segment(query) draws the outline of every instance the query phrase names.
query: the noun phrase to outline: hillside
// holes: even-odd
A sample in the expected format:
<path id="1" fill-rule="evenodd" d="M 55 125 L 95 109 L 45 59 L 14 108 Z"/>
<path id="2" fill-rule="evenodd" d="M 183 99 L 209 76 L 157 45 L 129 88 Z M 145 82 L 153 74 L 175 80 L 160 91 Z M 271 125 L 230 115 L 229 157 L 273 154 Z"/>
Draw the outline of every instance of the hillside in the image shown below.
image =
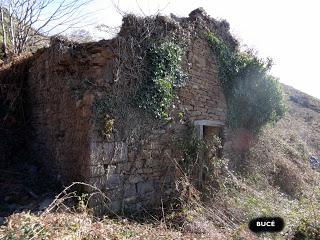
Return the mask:
<path id="1" fill-rule="evenodd" d="M 196 208 L 188 206 L 180 213 L 173 213 L 166 215 L 160 220 L 153 219 L 147 214 L 148 222 L 139 223 L 119 218 L 114 219 L 96 220 L 92 219 L 88 213 L 57 213 L 43 214 L 39 216 L 31 214 L 14 214 L 7 219 L 5 225 L 0 228 L 0 239 L 22 239 L 23 237 L 37 239 L 155 239 L 155 235 L 159 239 L 261 239 L 262 236 L 257 236 L 249 232 L 247 228 L 247 223 L 251 218 L 261 216 L 280 216 L 284 218 L 286 223 L 286 229 L 280 234 L 263 235 L 264 239 L 319 239 L 320 232 L 318 227 L 320 212 L 319 206 L 320 194 L 318 183 L 320 166 L 318 161 L 320 157 L 320 101 L 291 87 L 284 85 L 288 107 L 288 111 L 285 117 L 275 124 L 266 126 L 259 135 L 251 140 L 249 149 L 241 150 L 241 155 L 232 147 L 228 149 L 230 170 L 215 174 L 218 185 L 212 199 L 202 206 L 199 202 Z M 239 131 L 232 131 L 233 136 L 239 135 Z M 54 231 L 59 228 L 59 232 Z"/>
<path id="2" fill-rule="evenodd" d="M 249 138 L 249 148 L 243 150 L 229 149 L 230 165 L 239 181 L 232 189 L 236 191 L 229 191 L 221 197 L 228 199 L 224 207 L 229 209 L 231 215 L 238 216 L 238 219 L 245 219 L 249 220 L 258 216 L 280 216 L 287 222 L 283 234 L 267 235 L 279 239 L 319 239 L 319 187 L 319 170 L 320 132 L 319 128 L 320 120 L 319 109 L 320 101 L 291 87 L 284 85 L 283 88 L 285 93 L 288 110 L 284 118 L 276 123 L 265 126 L 258 136 Z M 238 131 L 232 134 L 234 139 L 242 139 L 237 137 Z"/>

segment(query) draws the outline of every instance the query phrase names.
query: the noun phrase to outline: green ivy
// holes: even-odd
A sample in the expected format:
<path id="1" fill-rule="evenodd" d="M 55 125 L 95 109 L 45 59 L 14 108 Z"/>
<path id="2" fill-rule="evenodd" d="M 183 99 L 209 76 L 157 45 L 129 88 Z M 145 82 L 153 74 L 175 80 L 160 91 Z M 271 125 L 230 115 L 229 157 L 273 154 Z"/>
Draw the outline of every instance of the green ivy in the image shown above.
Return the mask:
<path id="1" fill-rule="evenodd" d="M 237 128 L 245 128 L 256 131 L 260 129 L 265 124 L 269 122 L 274 122 L 280 119 L 284 114 L 286 109 L 283 98 L 282 89 L 277 79 L 268 74 L 273 62 L 269 59 L 266 60 L 260 59 L 251 52 L 241 52 L 239 49 L 231 50 L 225 43 L 212 33 L 208 33 L 208 41 L 218 61 L 219 79 L 224 91 L 228 107 L 227 122 L 230 127 Z"/>
<path id="2" fill-rule="evenodd" d="M 169 111 L 173 101 L 174 95 L 174 90 L 178 87 L 182 85 L 187 77 L 187 75 L 183 72 L 181 67 L 183 52 L 180 46 L 170 41 L 161 41 L 163 42 L 154 43 L 148 48 L 146 60 L 147 71 L 147 75 L 140 88 L 137 93 L 136 97 L 139 107 L 145 109 L 153 114 L 156 118 L 165 119 L 169 119 Z"/>

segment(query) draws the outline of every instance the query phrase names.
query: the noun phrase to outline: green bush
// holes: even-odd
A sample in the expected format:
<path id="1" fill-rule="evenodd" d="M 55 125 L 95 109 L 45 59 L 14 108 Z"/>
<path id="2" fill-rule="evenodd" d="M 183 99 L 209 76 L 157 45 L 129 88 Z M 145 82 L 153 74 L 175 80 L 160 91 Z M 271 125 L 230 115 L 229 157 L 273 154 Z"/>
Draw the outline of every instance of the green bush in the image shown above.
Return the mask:
<path id="1" fill-rule="evenodd" d="M 282 97 L 282 91 L 277 80 L 272 77 L 267 75 L 262 76 L 256 75 L 257 76 L 250 75 L 245 77 L 237 82 L 231 92 L 231 96 L 228 100 L 228 122 L 231 127 L 243 127 L 249 129 L 258 129 L 266 123 L 269 122 L 274 122 L 278 120 L 283 116 L 285 109 Z"/>
<path id="2" fill-rule="evenodd" d="M 286 109 L 283 98 L 282 90 L 278 80 L 268 73 L 272 65 L 272 61 L 268 58 L 267 61 L 260 59 L 251 52 L 242 52 L 237 49 L 233 51 L 217 37 L 212 33 L 208 33 L 208 41 L 218 61 L 219 73 L 219 78 L 225 94 L 228 108 L 227 121 L 229 126 L 233 128 L 246 128 L 252 130 L 259 130 L 265 123 L 277 121 L 284 115 Z"/>
<path id="3" fill-rule="evenodd" d="M 169 109 L 173 101 L 175 88 L 181 86 L 185 80 L 187 76 L 182 70 L 181 66 L 182 58 L 182 49 L 176 44 L 170 41 L 165 41 L 158 43 L 152 43 L 147 52 L 146 64 L 147 70 L 147 75 L 140 88 L 137 93 L 136 97 L 139 107 L 147 110 L 160 119 L 167 119 L 169 116 Z"/>

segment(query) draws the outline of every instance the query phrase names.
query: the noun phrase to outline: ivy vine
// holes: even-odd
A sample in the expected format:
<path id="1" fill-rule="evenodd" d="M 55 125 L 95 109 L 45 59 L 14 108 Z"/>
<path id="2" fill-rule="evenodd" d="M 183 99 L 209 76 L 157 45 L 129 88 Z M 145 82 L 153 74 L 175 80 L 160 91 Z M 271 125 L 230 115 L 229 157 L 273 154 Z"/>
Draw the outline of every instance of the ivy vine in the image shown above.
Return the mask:
<path id="1" fill-rule="evenodd" d="M 227 122 L 230 127 L 237 128 L 246 128 L 250 130 L 257 131 L 265 124 L 269 122 L 274 122 L 280 119 L 284 114 L 286 110 L 283 97 L 281 86 L 277 79 L 270 75 L 269 71 L 272 66 L 271 59 L 264 60 L 259 58 L 251 51 L 243 52 L 238 49 L 232 50 L 221 40 L 215 34 L 208 32 L 208 41 L 218 61 L 219 79 L 224 91 L 227 103 L 228 110 L 227 115 Z"/>
<path id="2" fill-rule="evenodd" d="M 173 102 L 175 89 L 183 85 L 187 77 L 187 76 L 182 69 L 181 62 L 182 64 L 183 51 L 179 45 L 171 41 L 162 41 L 160 42 L 152 43 L 147 50 L 146 63 L 147 74 L 136 94 L 136 99 L 139 107 L 144 109 L 153 114 L 156 118 L 163 119 L 168 119 L 170 108 Z"/>

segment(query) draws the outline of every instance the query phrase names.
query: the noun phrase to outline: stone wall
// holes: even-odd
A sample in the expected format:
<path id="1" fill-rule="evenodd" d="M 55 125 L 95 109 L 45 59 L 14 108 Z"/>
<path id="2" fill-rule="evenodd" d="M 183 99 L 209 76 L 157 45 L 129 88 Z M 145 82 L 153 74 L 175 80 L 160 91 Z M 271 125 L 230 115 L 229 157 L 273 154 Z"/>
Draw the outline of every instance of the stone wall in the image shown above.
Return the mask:
<path id="1" fill-rule="evenodd" d="M 0 68 L 0 168 L 3 169 L 9 168 L 24 161 L 28 158 L 28 149 L 26 144 L 29 140 L 27 135 L 28 131 L 28 120 L 29 116 L 28 111 L 29 104 L 26 98 L 26 82 L 28 78 L 28 71 L 32 57 L 26 57 L 28 58 L 18 59 L 10 66 L 4 66 Z"/>
<path id="2" fill-rule="evenodd" d="M 182 103 L 188 111 L 190 120 L 219 120 L 223 122 L 225 121 L 226 113 L 226 104 L 223 92 L 219 82 L 217 65 L 213 57 L 212 52 L 208 43 L 205 39 L 196 38 L 193 40 L 189 55 L 189 61 L 191 64 L 191 81 L 183 88 L 178 93 L 179 96 Z"/>
<path id="3" fill-rule="evenodd" d="M 130 107 L 128 103 L 121 106 L 113 106 L 112 112 L 123 111 L 114 117 L 116 122 L 114 132 L 107 138 L 102 137 L 97 127 L 96 104 L 105 95 L 126 98 L 126 88 L 133 92 L 130 79 L 126 82 L 119 82 L 117 65 L 119 48 L 117 39 L 79 45 L 58 40 L 53 41 L 50 48 L 38 52 L 32 63 L 27 80 L 31 106 L 31 122 L 33 134 L 30 140 L 36 158 L 44 163 L 50 173 L 58 179 L 64 186 L 76 181 L 84 181 L 100 189 L 109 198 L 105 206 L 112 211 L 136 211 L 160 206 L 177 196 L 176 180 L 179 175 L 176 165 L 182 158 L 181 152 L 174 144 L 174 139 L 181 136 L 188 127 L 188 123 L 201 123 L 219 121 L 219 126 L 223 126 L 225 119 L 226 103 L 217 77 L 217 67 L 210 48 L 206 40 L 195 36 L 187 50 L 186 57 L 187 62 L 191 63 L 190 77 L 185 86 L 176 92 L 181 102 L 177 102 L 177 111 L 185 111 L 185 116 L 183 121 L 163 123 L 145 118 L 141 109 Z M 98 210 L 103 210 L 101 198 L 93 198 L 90 204 Z M 126 116 L 125 123 L 120 116 Z"/>
<path id="4" fill-rule="evenodd" d="M 146 135 L 144 139 L 130 144 L 126 141 L 120 142 L 96 142 L 91 145 L 91 158 L 93 166 L 91 166 L 92 176 L 89 183 L 98 187 L 103 190 L 110 201 L 110 206 L 113 211 L 123 211 L 141 210 L 145 208 L 156 207 L 162 202 L 167 202 L 169 197 L 174 196 L 175 160 L 173 154 L 174 149 L 168 144 L 172 142 L 172 135 L 169 134 L 170 130 L 170 126 L 165 126 L 161 129 L 153 130 L 151 133 Z"/>
<path id="5" fill-rule="evenodd" d="M 87 81 L 92 81 L 92 84 L 96 84 L 109 73 L 112 69 L 108 67 L 108 60 L 112 54 L 104 43 L 89 45 L 80 45 L 74 46 L 58 41 L 49 48 L 42 52 L 34 61 L 30 70 L 28 81 L 31 104 L 31 123 L 34 130 L 33 139 L 33 150 L 39 161 L 42 161 L 52 175 L 56 177 L 65 185 L 69 184 L 74 181 L 84 181 L 87 177 L 89 173 L 90 159 L 90 137 L 92 125 L 92 111 L 93 97 L 91 93 L 86 93 L 82 86 Z"/>
<path id="6" fill-rule="evenodd" d="M 173 200 L 177 195 L 175 183 L 177 175 L 176 165 L 182 157 L 176 145 L 173 144 L 173 139 L 179 137 L 187 127 L 186 122 L 198 120 L 220 121 L 222 125 L 225 121 L 226 111 L 226 105 L 224 96 L 218 80 L 217 71 L 217 67 L 212 56 L 210 48 L 206 41 L 198 38 L 195 38 L 187 55 L 188 60 L 191 64 L 191 77 L 183 88 L 178 91 L 178 95 L 181 102 L 177 108 L 182 109 L 187 109 L 187 121 L 170 124 L 147 126 L 151 129 L 145 134 L 141 140 L 129 143 L 128 139 L 121 141 L 107 142 L 96 137 L 91 144 L 91 176 L 90 183 L 97 186 L 105 192 L 111 202 L 111 207 L 113 211 L 130 210 L 141 210 L 145 208 L 155 207 L 167 202 L 169 199 Z"/>

